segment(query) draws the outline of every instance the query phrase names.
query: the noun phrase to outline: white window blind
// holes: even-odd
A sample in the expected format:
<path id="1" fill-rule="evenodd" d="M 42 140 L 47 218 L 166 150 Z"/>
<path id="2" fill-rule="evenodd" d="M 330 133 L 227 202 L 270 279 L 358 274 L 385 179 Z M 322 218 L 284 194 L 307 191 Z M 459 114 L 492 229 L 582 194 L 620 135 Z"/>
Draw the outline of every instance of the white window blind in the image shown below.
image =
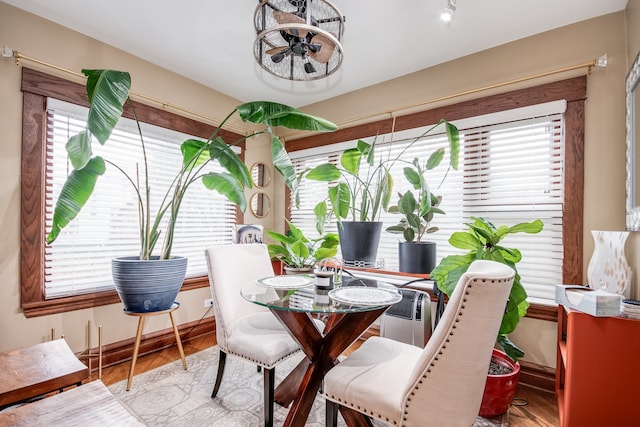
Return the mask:
<path id="1" fill-rule="evenodd" d="M 546 104 L 477 117 L 456 122 L 461 134 L 461 149 L 459 169 L 447 171 L 448 153 L 440 166 L 426 175 L 432 191 L 442 197 L 441 207 L 446 215 L 436 215 L 431 225 L 439 227 L 438 232 L 427 235 L 426 240 L 437 242 L 437 259 L 460 251 L 450 246 L 447 241 L 453 232 L 465 230 L 471 216 L 484 216 L 499 225 L 512 225 L 540 218 L 544 223 L 543 232 L 534 235 L 520 234 L 506 237 L 503 242 L 506 247 L 519 247 L 524 257 L 517 267 L 531 300 L 554 301 L 554 285 L 562 282 L 562 261 L 563 257 L 562 234 L 564 144 L 563 117 L 565 102 Z M 315 235 L 313 206 L 325 196 L 327 183 L 304 180 L 301 187 L 301 209 L 292 209 L 291 220 L 308 233 Z M 355 147 L 356 140 L 340 144 L 340 148 L 323 147 L 292 153 L 297 172 L 327 161 L 338 163 L 340 152 L 346 147 Z M 380 219 L 384 223 L 378 254 L 379 261 L 389 270 L 397 269 L 399 236 L 383 231 L 386 227 L 396 224 L 401 217 L 383 212 Z M 426 127 L 378 137 L 379 146 L 377 155 L 391 158 L 424 131 Z M 418 156 L 423 162 L 436 148 L 449 145 L 444 134 L 431 134 L 411 147 L 402 158 L 409 161 Z M 392 171 L 396 193 L 408 190 L 409 186 L 402 173 L 403 164 L 396 164 Z M 329 229 L 335 231 L 337 226 L 333 223 Z M 397 203 L 395 194 L 391 202 Z"/>
<path id="2" fill-rule="evenodd" d="M 76 219 L 65 228 L 55 242 L 45 248 L 45 293 L 46 299 L 112 289 L 111 262 L 112 257 L 139 254 L 138 208 L 135 193 L 131 185 L 114 166 L 107 164 L 107 172 L 99 178 L 92 196 Z M 236 212 L 234 206 L 216 192 L 207 189 L 200 183 L 193 183 L 188 191 L 182 203 L 175 234 L 172 254 L 188 257 L 187 277 L 207 275 L 204 248 L 215 243 L 231 243 Z M 65 145 L 69 137 L 85 127 L 87 109 L 50 98 L 47 107 L 47 130 L 46 231 L 50 231 L 54 204 L 71 168 L 66 154 Z M 143 133 L 147 150 L 152 192 L 152 216 L 182 163 L 180 143 L 191 136 L 143 123 Z M 94 153 L 114 162 L 135 179 L 137 163 L 142 172 L 142 155 L 137 128 L 134 121 L 122 118 L 106 145 L 93 144 Z M 156 247 L 156 253 L 160 251 L 162 234 Z"/>

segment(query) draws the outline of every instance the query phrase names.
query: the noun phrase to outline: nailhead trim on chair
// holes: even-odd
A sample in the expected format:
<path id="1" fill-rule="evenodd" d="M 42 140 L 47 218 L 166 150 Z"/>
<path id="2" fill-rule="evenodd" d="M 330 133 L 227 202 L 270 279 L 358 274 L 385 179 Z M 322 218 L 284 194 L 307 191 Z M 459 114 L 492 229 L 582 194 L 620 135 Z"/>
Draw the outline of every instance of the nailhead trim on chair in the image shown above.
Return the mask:
<path id="1" fill-rule="evenodd" d="M 339 402 L 341 405 L 349 407 L 353 409 L 384 421 L 398 425 L 397 420 L 390 421 L 387 417 L 383 418 L 380 414 L 375 415 L 373 412 L 354 404 L 342 400 L 333 395 L 326 395 L 333 400 Z M 439 356 L 443 354 L 442 350 L 446 349 L 451 337 L 454 335 L 454 331 L 450 331 L 444 342 L 431 362 L 425 373 L 415 386 L 414 390 L 419 388 L 423 383 L 422 379 L 427 379 L 427 374 L 431 372 L 431 367 L 435 367 L 435 361 L 439 361 Z M 411 397 L 407 397 L 407 403 L 404 408 L 403 415 L 403 422 L 407 422 L 407 417 L 409 413 L 409 402 L 411 402 Z M 456 329 L 456 323 L 460 322 L 460 318 L 463 314 L 462 310 L 465 308 L 465 304 L 461 304 L 461 309 L 458 313 L 458 317 L 454 321 L 450 329 Z M 478 280 L 481 280 L 483 283 L 488 281 L 485 279 L 473 279 L 468 285 L 465 295 L 470 295 L 469 291 Z M 502 283 L 506 281 L 503 279 L 492 279 L 490 283 Z M 414 396 L 416 391 L 411 391 L 409 396 Z M 466 302 L 466 298 L 463 298 L 462 303 Z"/>
<path id="2" fill-rule="evenodd" d="M 244 359 L 255 363 L 267 369 L 270 369 L 276 366 L 279 362 L 284 360 L 299 352 L 301 350 L 295 350 L 291 352 L 276 360 L 273 364 L 268 366 L 263 364 L 262 362 L 246 357 L 246 356 L 236 352 L 230 351 L 228 349 L 224 349 L 222 350 L 228 353 L 226 354 L 231 354 L 240 357 Z"/>

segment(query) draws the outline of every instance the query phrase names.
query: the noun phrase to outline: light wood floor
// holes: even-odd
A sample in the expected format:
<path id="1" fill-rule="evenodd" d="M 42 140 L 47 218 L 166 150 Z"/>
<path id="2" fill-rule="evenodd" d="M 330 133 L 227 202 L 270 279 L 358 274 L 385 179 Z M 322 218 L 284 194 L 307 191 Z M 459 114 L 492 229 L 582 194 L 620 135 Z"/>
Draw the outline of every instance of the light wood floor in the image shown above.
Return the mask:
<path id="1" fill-rule="evenodd" d="M 558 412 L 555 394 L 541 391 L 527 387 L 520 387 L 516 397 L 524 399 L 529 403 L 525 406 L 512 406 L 510 410 L 510 426 L 517 427 L 554 427 L 559 425 Z M 136 364 L 135 374 L 138 374 L 177 360 L 181 357 L 175 345 L 167 349 L 145 356 L 140 356 Z M 126 379 L 128 375 L 129 362 L 103 369 L 102 381 L 107 385 Z M 185 354 L 189 355 L 205 349 L 216 344 L 215 334 L 183 342 Z M 135 375 L 131 386 L 135 388 Z"/>

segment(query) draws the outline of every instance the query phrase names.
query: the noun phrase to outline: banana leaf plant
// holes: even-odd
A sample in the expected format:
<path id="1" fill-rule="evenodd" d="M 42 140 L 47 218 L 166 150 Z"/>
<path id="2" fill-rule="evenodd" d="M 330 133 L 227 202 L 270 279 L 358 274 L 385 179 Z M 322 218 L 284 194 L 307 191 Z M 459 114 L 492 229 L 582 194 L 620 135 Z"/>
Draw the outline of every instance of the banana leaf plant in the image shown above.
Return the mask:
<path id="1" fill-rule="evenodd" d="M 516 248 L 509 248 L 499 245 L 500 241 L 508 235 L 523 232 L 534 235 L 543 229 L 543 222 L 539 219 L 529 222 L 517 224 L 511 227 L 503 226 L 497 227 L 486 218 L 472 217 L 473 223 L 467 223 L 468 231 L 454 232 L 449 239 L 449 243 L 454 247 L 469 251 L 463 255 L 450 255 L 443 258 L 430 274 L 431 279 L 435 281 L 439 289 L 450 297 L 460 277 L 466 272 L 473 261 L 482 259 L 496 261 L 512 267 L 515 272 L 515 277 L 497 337 L 497 342 L 511 359 L 515 361 L 524 356 L 524 352 L 508 339 L 508 335 L 514 331 L 520 320 L 526 313 L 529 306 L 526 293 L 515 265 L 523 258 L 521 252 Z"/>
<path id="2" fill-rule="evenodd" d="M 441 120 L 412 141 L 393 158 L 383 157 L 376 161 L 376 141 L 370 144 L 362 140 L 357 141 L 356 147 L 347 149 L 340 154 L 340 162 L 339 166 L 332 163 L 324 163 L 302 173 L 300 178 L 332 183 L 336 184 L 329 187 L 327 196 L 315 206 L 316 224 L 318 231 L 322 232 L 324 223 L 332 215 L 340 222 L 347 219 L 354 221 L 378 221 L 382 211 L 388 209 L 394 184 L 390 170 L 413 144 L 424 138 L 440 125 L 444 125 L 449 142 L 451 167 L 457 169 L 459 154 L 459 133 L 456 127 L 445 120 Z M 327 209 L 330 204 L 331 210 Z"/>
<path id="3" fill-rule="evenodd" d="M 129 102 L 135 118 L 135 108 L 129 97 L 131 79 L 129 73 L 115 70 L 82 70 L 87 77 L 86 92 L 90 104 L 86 128 L 68 140 L 66 148 L 73 170 L 69 175 L 58 197 L 54 211 L 52 229 L 45 239 L 48 244 L 53 243 L 62 229 L 76 217 L 93 193 L 97 180 L 106 170 L 107 165 L 115 168 L 123 174 L 131 185 L 137 199 L 140 235 L 140 259 L 150 259 L 160 236 L 163 219 L 167 216 L 160 259 L 170 258 L 176 222 L 184 195 L 192 184 L 201 181 L 206 188 L 217 191 L 245 212 L 247 204 L 244 190 L 253 186 L 248 168 L 231 147 L 255 135 L 268 134 L 271 138 L 271 150 L 274 167 L 282 175 L 287 186 L 297 195 L 297 177 L 284 145 L 272 131 L 272 127 L 283 126 L 291 129 L 319 131 L 334 131 L 338 126 L 324 119 L 306 114 L 294 108 L 281 104 L 263 101 L 245 103 L 232 110 L 206 141 L 188 139 L 181 144 L 182 159 L 180 168 L 169 187 L 165 189 L 160 207 L 152 213 L 150 207 L 150 196 L 149 173 L 154 170 L 149 166 L 143 135 L 137 119 L 143 162 L 140 176 L 129 174 L 112 161 L 92 154 L 92 144 L 97 140 L 101 145 L 107 143 L 111 134 L 123 112 L 124 103 Z M 239 140 L 227 142 L 219 136 L 220 130 L 236 112 L 243 121 L 264 125 L 264 129 L 253 132 Z M 205 167 L 215 161 L 224 168 L 224 172 L 211 172 Z"/>

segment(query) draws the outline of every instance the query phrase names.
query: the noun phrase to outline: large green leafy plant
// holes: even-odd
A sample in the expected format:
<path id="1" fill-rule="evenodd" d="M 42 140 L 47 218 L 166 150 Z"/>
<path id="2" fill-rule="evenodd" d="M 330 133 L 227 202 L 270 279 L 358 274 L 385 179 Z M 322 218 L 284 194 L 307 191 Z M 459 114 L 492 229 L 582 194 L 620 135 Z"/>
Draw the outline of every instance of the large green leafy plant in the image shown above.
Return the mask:
<path id="1" fill-rule="evenodd" d="M 161 234 L 161 226 L 166 223 L 160 259 L 170 258 L 176 222 L 183 198 L 189 187 L 196 182 L 202 182 L 206 188 L 217 191 L 244 211 L 247 205 L 244 189 L 252 186 L 251 177 L 247 167 L 231 147 L 249 138 L 261 134 L 270 134 L 274 167 L 283 175 L 285 183 L 295 193 L 297 189 L 297 177 L 283 144 L 272 131 L 272 127 L 281 126 L 300 130 L 331 131 L 337 128 L 334 124 L 324 119 L 305 114 L 289 106 L 270 102 L 250 102 L 236 107 L 220 124 L 206 141 L 188 139 L 181 144 L 182 159 L 180 168 L 169 187 L 163 190 L 162 202 L 155 212 L 151 213 L 151 189 L 149 183 L 149 173 L 163 171 L 151 168 L 148 161 L 143 135 L 137 120 L 143 160 L 140 176 L 127 172 L 111 161 L 92 154 L 92 143 L 97 140 L 101 145 L 106 143 L 123 112 L 124 103 L 129 102 L 135 118 L 135 108 L 129 97 L 131 82 L 130 73 L 112 70 L 82 70 L 87 77 L 86 90 L 90 106 L 85 129 L 68 140 L 66 147 L 73 168 L 64 185 L 56 203 L 51 230 L 46 239 L 47 243 L 52 243 L 58 236 L 61 230 L 74 219 L 93 193 L 96 182 L 109 165 L 123 173 L 131 185 L 137 199 L 140 234 L 140 259 L 150 259 Z M 219 136 L 221 128 L 236 112 L 243 121 L 264 125 L 264 129 L 253 132 L 229 144 Z M 206 167 L 215 161 L 224 168 L 224 172 L 212 172 Z"/>
<path id="2" fill-rule="evenodd" d="M 337 249 L 339 244 L 339 238 L 337 234 L 332 233 L 328 233 L 314 239 L 307 238 L 302 231 L 292 223 L 288 221 L 289 229 L 285 234 L 283 234 L 268 230 L 265 232 L 278 244 L 268 244 L 269 253 L 272 258 L 282 261 L 285 266 L 296 268 L 310 268 L 314 266 L 319 262 L 325 259 L 334 257 L 337 253 Z"/>
<path id="3" fill-rule="evenodd" d="M 439 207 L 442 198 L 430 191 L 426 175 L 427 171 L 432 170 L 439 165 L 444 157 L 445 151 L 443 147 L 432 153 L 430 157 L 422 164 L 419 158 L 415 158 L 411 164 L 403 169 L 404 176 L 411 185 L 414 191 L 409 190 L 398 194 L 399 199 L 397 204 L 388 208 L 388 212 L 401 215 L 401 219 L 397 225 L 387 227 L 386 231 L 402 235 L 407 242 L 421 242 L 424 234 L 436 232 L 439 228 L 430 226 L 435 214 L 445 214 Z"/>
<path id="4" fill-rule="evenodd" d="M 457 169 L 459 150 L 459 136 L 458 129 L 451 123 L 441 120 L 411 142 L 393 158 L 386 158 L 382 156 L 376 161 L 376 141 L 370 144 L 362 140 L 357 141 L 356 147 L 347 149 L 341 153 L 339 165 L 331 163 L 324 163 L 302 173 L 301 178 L 333 183 L 337 184 L 329 186 L 327 196 L 315 206 L 314 210 L 319 230 L 330 215 L 334 215 L 339 222 L 344 219 L 349 219 L 353 221 L 377 221 L 382 211 L 388 208 L 393 188 L 393 180 L 390 170 L 413 144 L 427 136 L 433 130 L 440 125 L 444 124 L 449 143 L 451 166 Z M 331 208 L 329 212 L 327 200 Z"/>
<path id="5" fill-rule="evenodd" d="M 511 359 L 516 360 L 524 356 L 524 352 L 508 339 L 508 334 L 514 331 L 521 318 L 526 314 L 529 304 L 526 300 L 527 294 L 521 283 L 521 278 L 515 265 L 523 258 L 521 252 L 516 248 L 509 248 L 499 245 L 502 239 L 508 235 L 522 232 L 532 234 L 540 232 L 544 226 L 540 218 L 530 222 L 517 224 L 511 227 L 503 226 L 497 227 L 485 218 L 472 217 L 473 222 L 467 224 L 468 230 L 453 233 L 448 241 L 454 247 L 469 251 L 463 255 L 450 255 L 442 259 L 438 266 L 432 270 L 430 276 L 437 284 L 438 288 L 446 294 L 451 295 L 459 279 L 467 270 L 473 261 L 482 259 L 496 261 L 507 265 L 514 269 L 515 277 L 498 334 L 497 341 L 500 346 Z"/>

